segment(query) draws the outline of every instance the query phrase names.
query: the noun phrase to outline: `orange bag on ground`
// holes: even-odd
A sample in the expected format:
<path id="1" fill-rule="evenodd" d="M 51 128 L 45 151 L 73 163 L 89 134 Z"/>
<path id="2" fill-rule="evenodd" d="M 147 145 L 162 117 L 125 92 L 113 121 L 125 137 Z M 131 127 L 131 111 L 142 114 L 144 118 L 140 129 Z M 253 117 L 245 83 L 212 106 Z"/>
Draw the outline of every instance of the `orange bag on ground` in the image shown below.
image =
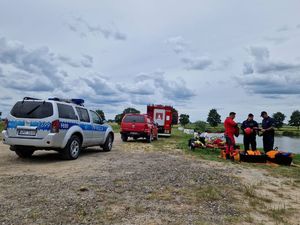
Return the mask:
<path id="1" fill-rule="evenodd" d="M 253 151 L 254 150 L 249 150 L 245 153 L 247 153 L 247 155 L 261 155 L 261 152 L 257 150 Z"/>
<path id="2" fill-rule="evenodd" d="M 269 151 L 265 154 L 271 159 L 275 159 L 276 154 L 277 154 L 280 152 L 276 150 L 272 150 L 270 151 Z"/>

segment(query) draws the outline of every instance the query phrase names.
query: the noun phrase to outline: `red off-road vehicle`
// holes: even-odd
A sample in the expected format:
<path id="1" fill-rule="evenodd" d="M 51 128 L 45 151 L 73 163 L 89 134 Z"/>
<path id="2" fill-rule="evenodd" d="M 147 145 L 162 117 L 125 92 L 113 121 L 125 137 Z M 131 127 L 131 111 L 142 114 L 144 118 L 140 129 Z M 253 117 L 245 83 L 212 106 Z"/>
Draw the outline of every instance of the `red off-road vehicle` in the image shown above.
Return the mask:
<path id="1" fill-rule="evenodd" d="M 149 143 L 153 140 L 157 140 L 158 138 L 158 129 L 156 124 L 154 123 L 152 118 L 145 114 L 125 114 L 125 115 L 122 120 L 120 129 L 121 137 L 124 142 L 128 140 L 128 137 L 133 137 L 134 140 L 137 140 L 139 138 L 146 138 L 147 142 Z"/>

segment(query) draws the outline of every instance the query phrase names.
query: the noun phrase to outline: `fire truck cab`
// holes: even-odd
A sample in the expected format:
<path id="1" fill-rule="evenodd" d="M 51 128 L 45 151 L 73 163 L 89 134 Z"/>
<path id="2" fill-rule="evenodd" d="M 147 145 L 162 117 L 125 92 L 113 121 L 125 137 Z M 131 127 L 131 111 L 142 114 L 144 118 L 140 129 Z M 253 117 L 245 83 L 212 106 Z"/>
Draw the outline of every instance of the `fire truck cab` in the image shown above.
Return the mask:
<path id="1" fill-rule="evenodd" d="M 154 123 L 156 123 L 158 127 L 158 135 L 163 136 L 169 136 L 171 135 L 172 121 L 172 112 L 173 108 L 172 106 L 156 105 L 148 105 L 147 108 L 147 114 L 151 117 L 153 118 Z"/>

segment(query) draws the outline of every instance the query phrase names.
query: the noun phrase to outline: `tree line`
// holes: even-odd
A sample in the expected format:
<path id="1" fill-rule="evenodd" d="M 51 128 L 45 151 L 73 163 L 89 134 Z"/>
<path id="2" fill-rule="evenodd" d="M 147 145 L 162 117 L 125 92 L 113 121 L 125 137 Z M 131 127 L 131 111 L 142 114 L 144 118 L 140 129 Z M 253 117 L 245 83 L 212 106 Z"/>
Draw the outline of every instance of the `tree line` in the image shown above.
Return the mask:
<path id="1" fill-rule="evenodd" d="M 221 116 L 217 111 L 216 109 L 211 109 L 208 114 L 206 122 L 204 121 L 196 121 L 195 123 L 196 127 L 200 130 L 205 130 L 205 127 L 207 123 L 212 127 L 217 127 L 221 122 Z M 182 126 L 185 126 L 190 123 L 189 115 L 187 114 L 180 114 L 179 118 L 178 119 L 178 114 L 176 109 L 173 109 L 172 116 L 172 124 L 174 125 L 178 124 L 178 120 Z M 114 120 L 110 120 L 109 122 L 115 122 L 119 124 L 120 124 L 125 114 L 130 113 L 140 113 L 140 111 L 134 108 L 129 107 L 125 109 L 124 109 L 122 113 L 115 115 L 115 116 Z M 280 129 L 284 124 L 284 120 L 286 119 L 286 115 L 281 112 L 277 112 L 272 115 L 272 116 L 275 122 L 274 127 Z M 300 125 L 300 110 L 296 110 L 291 114 L 289 122 L 288 120 L 288 125 L 296 127 L 299 129 Z M 105 120 L 105 116 L 104 111 L 100 109 L 96 110 L 96 111 L 103 120 Z"/>
<path id="2" fill-rule="evenodd" d="M 206 121 L 207 122 L 202 121 L 196 121 L 195 123 L 196 127 L 200 130 L 204 130 L 206 125 L 206 122 L 210 125 L 212 127 L 217 127 L 221 122 L 221 116 L 217 111 L 216 109 L 211 109 L 208 114 L 208 116 Z M 286 119 L 286 115 L 281 112 L 277 112 L 272 115 L 272 116 L 275 122 L 274 123 L 275 128 L 276 128 L 280 129 L 284 124 L 284 120 Z M 300 110 L 296 110 L 291 114 L 289 122 L 288 120 L 288 125 L 296 127 L 297 127 L 299 131 L 300 123 Z M 188 114 L 180 114 L 179 121 L 179 123 L 183 126 L 185 126 L 190 123 L 189 116 Z"/>

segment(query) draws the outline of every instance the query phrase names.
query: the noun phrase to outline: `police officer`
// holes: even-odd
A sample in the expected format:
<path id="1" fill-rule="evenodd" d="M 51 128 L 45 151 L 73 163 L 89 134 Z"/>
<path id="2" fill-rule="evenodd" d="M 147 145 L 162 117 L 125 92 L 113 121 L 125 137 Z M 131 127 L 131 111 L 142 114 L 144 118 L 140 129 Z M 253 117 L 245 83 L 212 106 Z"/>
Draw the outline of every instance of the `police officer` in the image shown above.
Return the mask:
<path id="1" fill-rule="evenodd" d="M 262 123 L 262 128 L 261 130 L 263 138 L 263 143 L 264 151 L 267 152 L 274 149 L 274 137 L 275 133 L 274 126 L 274 119 L 268 116 L 267 112 L 263 111 L 262 113 L 261 111 L 261 117 L 263 118 Z"/>
<path id="2" fill-rule="evenodd" d="M 256 150 L 257 145 L 256 140 L 257 131 L 258 127 L 258 123 L 254 120 L 254 115 L 250 113 L 248 116 L 247 120 L 246 120 L 242 123 L 241 128 L 243 130 L 244 136 L 243 140 L 244 144 L 244 147 L 245 151 L 249 150 L 250 148 L 250 144 L 252 150 Z"/>

